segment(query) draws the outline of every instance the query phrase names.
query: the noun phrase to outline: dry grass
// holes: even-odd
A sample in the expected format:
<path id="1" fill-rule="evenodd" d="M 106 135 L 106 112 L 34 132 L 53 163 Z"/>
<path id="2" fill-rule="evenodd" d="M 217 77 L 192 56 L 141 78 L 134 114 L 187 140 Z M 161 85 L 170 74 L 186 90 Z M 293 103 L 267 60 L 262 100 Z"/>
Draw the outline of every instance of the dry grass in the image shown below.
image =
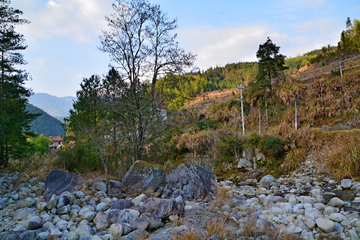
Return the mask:
<path id="1" fill-rule="evenodd" d="M 205 153 L 209 150 L 216 146 L 218 141 L 215 134 L 211 131 L 203 131 L 205 130 L 194 133 L 186 133 L 180 136 L 179 140 L 176 146 L 178 150 L 186 149 L 192 152 L 196 155 Z"/>
<path id="2" fill-rule="evenodd" d="M 326 162 L 330 169 L 330 172 L 339 180 L 345 178 L 359 178 L 360 170 L 360 137 L 358 131 L 350 133 L 346 136 L 339 137 L 337 143 L 333 145 L 332 149 L 325 155 Z"/>
<path id="3" fill-rule="evenodd" d="M 230 189 L 223 187 L 219 186 L 219 185 L 216 181 L 212 181 L 213 185 L 213 187 L 212 189 L 214 193 L 214 200 L 211 202 L 210 203 L 209 209 L 212 210 L 217 210 L 221 208 L 221 207 L 225 205 L 233 198 L 233 194 L 230 194 Z"/>
<path id="4" fill-rule="evenodd" d="M 206 223 L 205 228 L 207 231 L 207 237 L 209 237 L 213 235 L 217 235 L 221 239 L 225 238 L 227 234 L 226 233 L 224 230 L 225 228 L 225 220 L 224 218 L 222 219 L 211 219 Z"/>
<path id="5" fill-rule="evenodd" d="M 256 230 L 257 232 L 256 225 L 257 217 L 253 215 L 250 215 L 248 221 L 246 221 L 243 227 L 244 231 L 244 236 L 251 237 L 257 236 L 256 235 Z"/>
<path id="6" fill-rule="evenodd" d="M 287 155 L 283 164 L 282 165 L 283 168 L 290 171 L 296 170 L 299 166 L 300 168 L 301 163 L 305 161 L 307 153 L 306 149 L 302 148 L 298 149 L 292 149 Z"/>
<path id="7" fill-rule="evenodd" d="M 207 112 L 215 101 L 218 105 L 219 104 L 226 102 L 232 97 L 232 92 L 235 91 L 231 89 L 227 89 L 225 90 L 219 90 L 208 92 L 201 94 L 198 96 L 193 100 L 186 104 L 185 108 L 188 109 L 194 109 L 198 110 L 200 114 L 203 114 Z"/>
<path id="8" fill-rule="evenodd" d="M 87 171 L 80 175 L 86 180 L 90 180 L 89 179 L 95 180 L 97 178 L 101 178 L 106 179 L 105 172 L 101 171 Z"/>
<path id="9" fill-rule="evenodd" d="M 206 238 L 205 236 L 201 234 L 194 228 L 186 229 L 184 233 L 177 234 L 171 239 L 174 240 L 205 240 Z"/>
<path id="10" fill-rule="evenodd" d="M 38 153 L 36 153 L 27 159 L 18 160 L 14 160 L 10 159 L 7 167 L 3 169 L 3 172 L 9 171 L 13 172 L 14 171 L 21 172 L 20 179 L 19 177 L 18 182 L 25 182 L 29 179 L 34 177 L 38 177 L 45 178 L 53 169 L 60 168 L 57 155 L 50 153 L 46 153 L 42 155 Z"/>

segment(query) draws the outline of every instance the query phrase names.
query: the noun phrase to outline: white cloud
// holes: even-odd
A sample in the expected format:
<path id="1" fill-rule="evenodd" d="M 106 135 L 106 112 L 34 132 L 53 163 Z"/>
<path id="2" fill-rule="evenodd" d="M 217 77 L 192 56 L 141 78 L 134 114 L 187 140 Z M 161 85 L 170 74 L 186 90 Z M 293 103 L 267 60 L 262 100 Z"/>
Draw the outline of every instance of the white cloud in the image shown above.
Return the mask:
<path id="1" fill-rule="evenodd" d="M 73 36 L 79 42 L 91 42 L 93 37 L 101 34 L 101 30 L 106 28 L 105 16 L 110 14 L 112 11 L 111 0 L 100 1 L 98 0 L 48 0 L 45 4 L 38 0 L 18 0 L 13 2 L 12 6 L 21 9 L 24 13 L 23 17 L 33 22 L 29 25 L 20 26 L 19 29 L 26 37 L 30 41 L 36 41 L 36 39 L 41 38 L 51 39 L 58 36 Z"/>
<path id="2" fill-rule="evenodd" d="M 79 73 L 74 76 L 78 78 L 83 78 L 84 76 L 84 74 L 83 73 Z"/>
<path id="3" fill-rule="evenodd" d="M 305 33 L 313 32 L 322 33 L 327 32 L 327 33 L 331 32 L 335 29 L 341 27 L 332 20 L 333 19 L 327 18 L 329 19 L 325 19 L 310 21 L 301 24 L 295 25 L 293 25 L 291 26 Z"/>
<path id="4" fill-rule="evenodd" d="M 182 47 L 197 55 L 196 65 L 203 70 L 219 65 L 223 66 L 228 63 L 243 61 L 257 61 L 256 54 L 260 44 L 264 43 L 268 36 L 276 45 L 281 47 L 280 52 L 286 56 L 293 57 L 321 47 L 328 44 L 335 45 L 339 39 L 340 28 L 335 25 L 331 20 L 322 20 L 321 21 L 304 23 L 300 25 L 292 26 L 297 33 L 293 36 L 280 33 L 267 26 L 258 25 L 239 28 L 216 29 L 209 26 L 204 26 L 192 29 L 184 29 L 179 31 L 179 41 Z"/>

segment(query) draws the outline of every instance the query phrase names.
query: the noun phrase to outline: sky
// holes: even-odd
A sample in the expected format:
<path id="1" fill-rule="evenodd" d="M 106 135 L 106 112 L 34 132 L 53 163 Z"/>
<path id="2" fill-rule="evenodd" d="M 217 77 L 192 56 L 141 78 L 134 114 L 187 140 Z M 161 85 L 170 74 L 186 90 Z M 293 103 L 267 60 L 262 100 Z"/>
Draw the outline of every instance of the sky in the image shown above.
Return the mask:
<path id="1" fill-rule="evenodd" d="M 217 66 L 224 66 L 229 63 L 244 61 L 257 61 L 256 54 L 260 44 L 264 43 L 268 36 L 280 49 L 280 53 L 290 57 L 294 57 L 329 44 L 336 46 L 340 38 L 341 31 L 345 29 L 347 17 L 360 19 L 360 0 L 279 0 L 275 1 L 263 0 L 246 1 L 242 0 L 148 0 L 153 4 L 159 4 L 162 11 L 166 13 L 170 19 L 178 18 L 178 28 L 174 33 L 178 33 L 178 40 L 181 47 L 190 52 L 197 55 L 196 66 L 203 70 Z M 25 86 L 30 88 L 36 93 L 47 93 L 58 97 L 75 96 L 83 78 L 87 78 L 94 74 L 106 74 L 110 61 L 109 56 L 99 50 L 100 44 L 99 37 L 106 28 L 105 16 L 109 16 L 113 11 L 111 4 L 116 0 L 12 0 L 11 6 L 24 12 L 22 17 L 31 21 L 29 25 L 18 26 L 16 30 L 24 35 L 28 48 L 22 52 L 28 64 L 22 67 L 33 77 L 31 81 L 26 82 Z"/>

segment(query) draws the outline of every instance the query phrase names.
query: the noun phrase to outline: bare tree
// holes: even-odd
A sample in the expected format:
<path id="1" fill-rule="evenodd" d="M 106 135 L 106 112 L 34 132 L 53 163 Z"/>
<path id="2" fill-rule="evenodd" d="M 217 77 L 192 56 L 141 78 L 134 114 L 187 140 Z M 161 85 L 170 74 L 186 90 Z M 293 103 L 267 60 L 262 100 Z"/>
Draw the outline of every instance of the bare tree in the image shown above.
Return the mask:
<path id="1" fill-rule="evenodd" d="M 169 19 L 160 9 L 160 5 L 152 5 L 146 0 L 123 0 L 113 4 L 114 13 L 106 18 L 109 27 L 109 31 L 103 31 L 103 35 L 99 37 L 102 45 L 100 50 L 109 54 L 111 59 L 124 79 L 129 82 L 130 91 L 128 96 L 127 109 L 134 109 L 130 111 L 136 116 L 129 119 L 135 127 L 130 136 L 133 141 L 133 151 L 135 160 L 141 159 L 141 155 L 145 144 L 151 134 L 150 130 L 157 130 L 150 126 L 155 120 L 155 118 L 161 118 L 160 109 L 165 97 L 156 93 L 156 83 L 158 79 L 164 76 L 168 73 L 183 73 L 185 69 L 191 67 L 195 59 L 194 55 L 190 53 L 186 53 L 178 44 L 176 40 L 176 36 L 173 32 L 177 27 L 177 20 Z M 149 81 L 149 89 L 142 83 L 145 79 Z"/>

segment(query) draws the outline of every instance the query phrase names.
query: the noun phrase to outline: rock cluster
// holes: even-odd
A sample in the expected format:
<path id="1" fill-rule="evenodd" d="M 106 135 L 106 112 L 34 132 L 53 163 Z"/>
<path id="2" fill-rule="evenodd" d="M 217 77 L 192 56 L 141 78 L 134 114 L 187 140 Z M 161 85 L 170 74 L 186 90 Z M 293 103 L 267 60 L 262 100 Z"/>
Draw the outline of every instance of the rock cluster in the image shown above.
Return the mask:
<path id="1" fill-rule="evenodd" d="M 236 161 L 237 163 L 236 167 L 241 171 L 249 171 L 257 168 L 258 163 L 263 163 L 261 162 L 265 161 L 265 155 L 262 153 L 257 149 L 253 150 L 249 149 L 245 149 L 243 152 L 242 157 L 240 158 Z"/>
<path id="2" fill-rule="evenodd" d="M 304 166 L 303 171 L 289 176 L 284 175 L 277 179 L 270 175 L 265 176 L 260 179 L 250 179 L 237 184 L 227 181 L 216 184 L 210 171 L 201 167 L 181 165 L 168 176 L 150 166 L 144 166 L 142 162 L 139 170 L 134 165 L 131 171 L 137 174 L 138 178 L 131 178 L 131 174 L 127 174 L 128 183 L 112 182 L 111 186 L 122 194 L 111 198 L 102 179 L 83 181 L 72 176 L 66 179 L 77 179 L 75 184 L 61 184 L 61 186 L 77 186 L 73 191 L 54 191 L 50 180 L 45 183 L 38 177 L 16 186 L 11 183 L 18 178 L 19 173 L 8 173 L 0 176 L 0 206 L 1 212 L 0 239 L 89 239 L 93 240 L 108 239 L 168 239 L 192 231 L 201 236 L 205 236 L 212 240 L 220 238 L 206 226 L 216 219 L 223 218 L 219 223 L 229 239 L 246 239 L 251 232 L 259 239 L 269 239 L 269 237 L 290 235 L 302 239 L 316 239 L 325 238 L 359 240 L 360 226 L 360 219 L 358 207 L 360 202 L 360 183 L 345 179 L 339 183 L 326 177 L 317 176 L 311 166 Z M 343 190 L 354 195 L 351 201 L 341 199 L 335 195 Z M 128 187 L 137 194 L 131 197 L 125 192 Z M 150 197 L 137 190 L 141 190 L 158 197 Z M 51 191 L 55 192 L 47 199 L 45 193 Z M 218 194 L 222 191 L 225 195 Z"/>

